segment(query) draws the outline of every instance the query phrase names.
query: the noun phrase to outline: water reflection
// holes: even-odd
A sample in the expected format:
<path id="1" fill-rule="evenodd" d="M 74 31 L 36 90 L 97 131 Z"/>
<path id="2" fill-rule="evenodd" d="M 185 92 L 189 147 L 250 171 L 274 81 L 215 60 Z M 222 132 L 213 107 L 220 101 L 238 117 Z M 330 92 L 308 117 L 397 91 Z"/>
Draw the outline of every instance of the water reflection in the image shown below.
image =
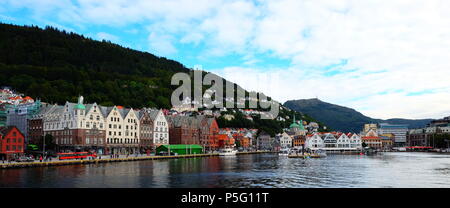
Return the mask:
<path id="1" fill-rule="evenodd" d="M 249 155 L 243 155 L 235 157 L 218 157 L 144 161 L 51 167 L 0 170 L 0 187 L 152 187 L 156 188 L 169 187 L 317 187 L 450 187 L 450 155 L 446 155 L 427 153 L 385 153 L 376 156 L 342 155 L 330 155 L 326 158 L 314 159 L 292 159 L 271 154 Z"/>

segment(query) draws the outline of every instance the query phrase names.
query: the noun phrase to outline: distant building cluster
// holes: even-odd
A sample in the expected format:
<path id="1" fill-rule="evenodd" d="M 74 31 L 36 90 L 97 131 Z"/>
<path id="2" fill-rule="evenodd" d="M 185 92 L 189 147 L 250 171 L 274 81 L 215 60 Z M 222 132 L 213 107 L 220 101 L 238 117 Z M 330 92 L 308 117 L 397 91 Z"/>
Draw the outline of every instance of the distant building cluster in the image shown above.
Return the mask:
<path id="1" fill-rule="evenodd" d="M 360 151 L 362 148 L 362 139 L 358 134 L 354 133 L 330 132 L 318 132 L 319 126 L 317 123 L 313 122 L 308 123 L 301 120 L 297 121 L 294 115 L 293 122 L 288 129 L 285 129 L 283 133 L 279 134 L 272 138 L 267 134 L 265 133 L 260 134 L 257 140 L 259 149 L 278 150 L 293 148 L 295 149 L 312 150 L 317 150 L 319 149 L 327 151 Z"/>
<path id="2" fill-rule="evenodd" d="M 7 110 L 11 108 L 15 108 L 15 110 L 25 109 L 28 108 L 26 107 L 31 105 L 35 102 L 34 99 L 28 96 L 24 96 L 23 94 L 19 94 L 8 88 L 2 88 L 4 89 L 0 89 L 0 127 L 8 125 L 7 124 L 7 116 L 8 112 Z"/>
<path id="3" fill-rule="evenodd" d="M 450 134 L 450 116 L 435 120 L 431 121 L 425 128 L 410 129 L 407 136 L 407 142 L 409 146 L 422 146 L 429 147 L 434 146 L 434 135 Z"/>
<path id="4" fill-rule="evenodd" d="M 62 105 L 44 103 L 39 100 L 35 101 L 31 98 L 15 94 L 10 90 L 1 90 L 4 122 L 1 134 L 3 138 L 10 137 L 10 140 L 0 143 L 0 157 L 5 158 L 21 154 L 30 143 L 42 148 L 44 141 L 50 139 L 56 146 L 55 152 L 91 151 L 100 154 L 129 154 L 154 152 L 158 149 L 170 148 L 171 144 L 175 148 L 183 149 L 182 145 L 187 145 L 191 148 L 202 147 L 202 152 L 209 151 L 216 151 L 222 148 L 238 148 L 242 150 L 251 150 L 256 149 L 256 140 L 257 129 L 243 129 L 219 128 L 216 119 L 225 109 L 214 111 L 210 110 L 198 111 L 184 111 L 144 108 L 140 109 L 126 108 L 122 106 L 102 106 L 95 103 L 84 104 L 84 99 L 81 95 L 76 103 L 68 102 Z M 23 135 L 21 139 L 11 139 L 17 135 Z"/>

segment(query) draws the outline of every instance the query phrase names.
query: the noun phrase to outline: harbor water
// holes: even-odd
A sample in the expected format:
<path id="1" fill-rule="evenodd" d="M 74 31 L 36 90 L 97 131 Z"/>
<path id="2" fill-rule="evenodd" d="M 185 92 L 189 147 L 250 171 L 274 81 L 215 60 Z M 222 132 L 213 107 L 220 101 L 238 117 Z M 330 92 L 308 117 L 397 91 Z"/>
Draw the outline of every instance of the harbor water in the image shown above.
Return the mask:
<path id="1" fill-rule="evenodd" d="M 325 158 L 310 159 L 292 158 L 283 157 L 276 154 L 263 154 L 243 155 L 224 157 L 210 157 L 158 160 L 153 160 L 94 164 L 8 169 L 0 170 L 0 187 L 52 187 L 79 188 L 83 187 L 102 188 L 112 187 L 117 188 L 132 187 L 141 188 L 202 187 L 206 188 L 233 187 L 245 187 L 250 188 L 263 187 L 286 188 L 333 187 L 450 187 L 450 155 L 433 153 L 407 152 L 386 152 L 374 156 L 356 155 L 329 155 Z"/>

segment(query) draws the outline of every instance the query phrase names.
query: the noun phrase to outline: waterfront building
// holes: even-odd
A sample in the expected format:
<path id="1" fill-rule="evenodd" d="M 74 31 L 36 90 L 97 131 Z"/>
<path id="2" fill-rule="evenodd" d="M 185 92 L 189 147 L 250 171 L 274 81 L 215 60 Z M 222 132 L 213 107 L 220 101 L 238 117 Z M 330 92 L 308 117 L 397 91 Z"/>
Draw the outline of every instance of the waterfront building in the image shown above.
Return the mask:
<path id="1" fill-rule="evenodd" d="M 323 141 L 321 133 L 315 133 L 311 135 L 309 135 L 307 136 L 305 142 L 305 148 L 308 149 L 323 149 L 325 147 L 324 143 L 324 139 Z"/>
<path id="2" fill-rule="evenodd" d="M 379 126 L 378 132 L 380 135 L 383 134 L 387 134 L 391 133 L 395 135 L 394 142 L 394 146 L 398 147 L 405 146 L 406 144 L 406 137 L 408 130 L 408 125 L 406 124 L 396 124 L 380 123 Z"/>
<path id="3" fill-rule="evenodd" d="M 23 154 L 24 150 L 24 145 L 25 137 L 16 126 L 8 126 L 6 127 L 0 127 L 0 159 L 2 160 L 6 160 L 17 157 Z"/>
<path id="4" fill-rule="evenodd" d="M 362 149 L 362 141 L 361 136 L 355 133 L 349 133 L 348 136 L 350 139 L 350 146 L 351 148 Z"/>
<path id="5" fill-rule="evenodd" d="M 407 138 L 407 145 L 410 146 L 417 146 L 436 147 L 436 143 L 435 139 L 434 139 L 436 135 L 449 134 L 450 134 L 450 117 L 446 117 L 444 118 L 431 121 L 425 128 L 412 129 L 408 131 Z"/>
<path id="6" fill-rule="evenodd" d="M 197 123 L 197 119 L 193 117 L 183 116 L 169 116 L 168 115 L 167 120 L 169 124 L 169 143 L 172 144 L 200 144 L 198 133 L 199 124 Z"/>
<path id="7" fill-rule="evenodd" d="M 161 145 L 156 148 L 156 154 L 159 155 L 166 153 L 167 154 L 170 150 L 171 154 L 183 155 L 188 154 L 202 154 L 203 152 L 203 147 L 199 145 L 193 145 L 191 144 L 187 145 L 181 144 L 178 144 L 174 145 Z"/>
<path id="8" fill-rule="evenodd" d="M 308 149 L 315 150 L 320 149 L 328 151 L 360 151 L 362 148 L 362 144 L 361 137 L 357 134 L 348 133 L 348 134 L 343 133 L 339 132 L 331 132 L 329 133 L 316 133 L 309 135 L 307 135 L 305 143 L 305 148 Z"/>
<path id="9" fill-rule="evenodd" d="M 137 112 L 132 109 L 126 109 L 120 106 L 106 107 L 101 106 L 100 108 L 103 115 L 105 119 L 106 145 L 107 149 L 106 153 L 119 154 L 131 154 L 136 153 L 139 149 L 140 140 L 139 139 L 139 124 L 138 120 L 139 116 Z"/>
<path id="10" fill-rule="evenodd" d="M 29 101 L 15 105 L 11 105 L 7 108 L 6 113 L 7 115 L 6 126 L 16 126 L 25 137 L 25 143 L 27 144 L 29 143 L 28 132 L 28 119 L 37 113 L 38 113 L 41 106 L 41 102 L 38 100 L 35 102 L 30 102 L 33 100 L 29 97 Z"/>
<path id="11" fill-rule="evenodd" d="M 273 150 L 274 146 L 274 138 L 272 137 L 267 133 L 263 131 L 264 132 L 261 132 L 257 138 L 257 146 L 258 150 Z"/>
<path id="12" fill-rule="evenodd" d="M 235 146 L 235 140 L 231 135 L 227 134 L 218 134 L 217 137 L 218 143 L 218 147 L 219 149 L 228 148 L 234 148 Z"/>
<path id="13" fill-rule="evenodd" d="M 367 134 L 362 137 L 362 142 L 366 144 L 369 147 L 376 149 L 382 149 L 382 143 L 383 145 L 381 138 L 379 137 L 377 132 L 373 129 L 371 129 Z"/>
<path id="14" fill-rule="evenodd" d="M 218 150 L 219 147 L 217 135 L 219 134 L 219 127 L 215 118 L 213 118 L 205 116 L 199 116 L 200 122 L 200 130 L 199 128 L 200 141 L 201 145 L 207 150 Z"/>
<path id="15" fill-rule="evenodd" d="M 296 148 L 302 148 L 302 150 L 305 146 L 306 138 L 306 136 L 301 135 L 297 135 L 295 136 L 291 136 L 293 137 L 292 142 L 293 147 Z"/>
<path id="16" fill-rule="evenodd" d="M 150 116 L 148 111 L 144 109 L 139 111 L 139 124 L 140 122 L 139 129 L 140 139 L 139 143 L 140 151 L 141 153 L 145 153 L 154 150 L 152 149 L 153 145 L 153 121 Z"/>
<path id="17" fill-rule="evenodd" d="M 42 146 L 44 137 L 44 116 L 46 116 L 47 112 L 51 111 L 58 107 L 57 105 L 52 105 L 45 103 L 46 104 L 43 103 L 37 114 L 31 115 L 29 119 L 28 120 L 28 133 L 29 143 L 37 145 Z"/>
<path id="18" fill-rule="evenodd" d="M 343 133 L 340 133 L 336 136 L 338 136 L 337 141 L 337 147 L 340 148 L 350 148 L 351 146 L 350 139 L 347 134 Z"/>
<path id="19" fill-rule="evenodd" d="M 283 134 L 278 135 L 281 149 L 290 148 L 293 146 L 292 143 L 292 139 L 293 141 L 292 137 L 285 132 L 281 133 Z"/>
<path id="20" fill-rule="evenodd" d="M 325 148 L 330 149 L 337 148 L 337 140 L 334 134 L 330 133 L 325 133 L 323 137 L 322 136 L 324 147 Z"/>
<path id="21" fill-rule="evenodd" d="M 82 96 L 80 96 L 77 103 L 66 102 L 64 106 L 58 106 L 52 107 L 42 114 L 44 138 L 47 135 L 51 135 L 55 144 L 58 146 L 58 151 L 88 151 L 90 150 L 98 152 L 102 155 L 105 145 L 105 123 L 103 115 L 100 111 L 99 107 L 96 103 L 92 104 L 84 105 Z"/>
<path id="22" fill-rule="evenodd" d="M 388 134 L 384 134 L 380 135 L 380 136 L 382 143 L 382 149 L 385 150 L 391 150 L 393 147 L 395 136 L 394 134 L 390 133 Z"/>
<path id="23" fill-rule="evenodd" d="M 249 149 L 251 146 L 251 138 L 249 137 L 244 136 L 242 137 L 238 140 L 240 145 L 240 147 L 242 147 L 244 149 Z"/>
<path id="24" fill-rule="evenodd" d="M 169 143 L 169 125 L 167 120 L 162 110 L 150 110 L 150 117 L 153 121 L 153 145 L 156 147 L 160 145 L 168 145 Z"/>

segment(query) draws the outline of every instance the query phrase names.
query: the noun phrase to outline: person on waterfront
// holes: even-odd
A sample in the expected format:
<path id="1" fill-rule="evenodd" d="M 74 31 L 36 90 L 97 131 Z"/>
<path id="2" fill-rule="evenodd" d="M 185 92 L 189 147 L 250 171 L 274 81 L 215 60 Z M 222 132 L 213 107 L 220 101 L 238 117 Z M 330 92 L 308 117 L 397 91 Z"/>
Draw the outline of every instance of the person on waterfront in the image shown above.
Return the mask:
<path id="1" fill-rule="evenodd" d="M 39 158 L 39 159 L 41 163 L 43 159 L 42 154 Z"/>

